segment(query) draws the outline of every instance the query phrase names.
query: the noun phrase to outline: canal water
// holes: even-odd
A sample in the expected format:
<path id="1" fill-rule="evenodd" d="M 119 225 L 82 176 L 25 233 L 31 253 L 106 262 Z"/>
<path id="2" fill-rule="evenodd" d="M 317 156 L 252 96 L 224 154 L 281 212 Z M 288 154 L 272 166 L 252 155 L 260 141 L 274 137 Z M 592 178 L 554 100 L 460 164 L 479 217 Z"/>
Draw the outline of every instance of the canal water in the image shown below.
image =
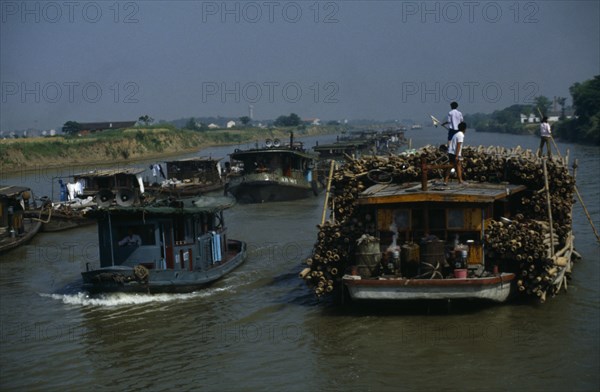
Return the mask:
<path id="1" fill-rule="evenodd" d="M 575 247 L 584 258 L 577 263 L 567 291 L 541 305 L 517 304 L 473 308 L 445 306 L 411 310 L 400 306 L 342 308 L 326 300 L 317 300 L 297 276 L 315 241 L 323 206 L 324 195 L 300 201 L 251 205 L 236 205 L 225 213 L 231 238 L 247 241 L 250 253 L 246 263 L 209 288 L 192 294 L 148 295 L 119 294 L 91 297 L 80 291 L 80 273 L 87 263 L 98 264 L 95 226 L 59 233 L 39 233 L 30 244 L 0 256 L 0 389 L 10 391 L 123 390 L 288 391 L 326 390 L 357 391 L 463 391 L 595 391 L 599 390 L 600 282 L 600 248 L 578 202 L 574 211 Z M 577 184 L 596 226 L 600 228 L 600 148 L 559 143 L 562 153 L 579 160 Z M 0 175 L 0 182 L 31 187 L 37 196 L 50 194 L 52 177 L 90 169 L 66 166 L 60 169 Z M 537 148 L 538 137 L 468 132 L 465 144 Z M 447 134 L 438 128 L 407 131 L 414 147 L 443 143 Z M 200 155 L 223 157 L 242 145 L 206 149 Z M 304 139 L 307 146 L 334 140 L 334 136 Z M 148 167 L 150 161 L 133 164 L 139 167 Z"/>

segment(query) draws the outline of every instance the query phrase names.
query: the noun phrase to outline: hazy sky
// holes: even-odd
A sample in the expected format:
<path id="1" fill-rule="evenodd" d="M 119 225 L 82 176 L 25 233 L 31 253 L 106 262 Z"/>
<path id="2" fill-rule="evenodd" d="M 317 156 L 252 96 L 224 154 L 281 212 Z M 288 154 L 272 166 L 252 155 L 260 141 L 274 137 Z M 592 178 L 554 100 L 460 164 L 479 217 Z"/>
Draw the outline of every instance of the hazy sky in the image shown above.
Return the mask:
<path id="1" fill-rule="evenodd" d="M 455 2 L 419 1 L 89 1 L 18 1 L 0 1 L 0 74 L 1 90 L 0 129 L 53 128 L 71 119 L 80 122 L 134 120 L 145 114 L 165 120 L 194 116 L 246 116 L 252 104 L 255 119 L 267 119 L 294 112 L 304 118 L 339 119 L 413 119 L 424 122 L 432 114 L 442 117 L 449 109 L 449 101 L 457 100 L 463 113 L 489 112 L 517 103 L 528 103 L 536 95 L 565 96 L 571 104 L 568 87 L 600 73 L 600 1 L 459 1 Z"/>

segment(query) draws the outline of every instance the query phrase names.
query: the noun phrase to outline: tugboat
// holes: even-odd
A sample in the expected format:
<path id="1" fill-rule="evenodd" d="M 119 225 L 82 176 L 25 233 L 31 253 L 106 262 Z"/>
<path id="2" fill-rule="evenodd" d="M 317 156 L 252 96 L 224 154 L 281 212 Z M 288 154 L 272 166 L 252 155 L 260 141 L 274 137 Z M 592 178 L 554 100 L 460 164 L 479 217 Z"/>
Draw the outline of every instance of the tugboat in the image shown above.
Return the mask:
<path id="1" fill-rule="evenodd" d="M 170 198 L 144 205 L 132 202 L 121 203 L 117 205 L 100 205 L 98 209 L 90 213 L 98 222 L 100 266 L 92 269 L 88 263 L 82 275 L 84 289 L 90 292 L 140 292 L 147 293 L 170 292 L 190 292 L 203 288 L 222 277 L 244 262 L 246 255 L 246 243 L 228 238 L 222 211 L 233 205 L 235 200 L 225 196 L 199 198 L 175 199 Z"/>
<path id="2" fill-rule="evenodd" d="M 575 182 L 566 167 L 566 161 L 537 158 L 530 150 L 493 148 L 465 148 L 463 153 L 465 174 L 470 183 L 447 183 L 427 177 L 442 175 L 453 166 L 447 163 L 447 156 L 434 147 L 425 147 L 416 153 L 397 156 L 366 158 L 349 162 L 333 174 L 332 220 L 321 223 L 317 242 L 311 257 L 306 260 L 307 267 L 299 274 L 318 296 L 337 291 L 357 301 L 459 300 L 480 300 L 500 303 L 518 295 L 534 297 L 541 302 L 565 288 L 577 253 L 573 248 L 572 209 Z"/>
<path id="3" fill-rule="evenodd" d="M 0 253 L 3 253 L 27 242 L 40 230 L 42 223 L 38 220 L 32 218 L 28 218 L 25 213 L 34 207 L 34 202 L 32 193 L 30 188 L 19 186 L 10 186 L 0 185 Z"/>
<path id="4" fill-rule="evenodd" d="M 246 203 L 256 203 L 294 200 L 307 198 L 313 195 L 317 195 L 322 189 L 314 169 L 318 157 L 304 150 L 302 143 L 294 141 L 293 133 L 291 133 L 289 145 L 282 145 L 279 140 L 267 140 L 265 147 L 246 150 L 236 150 L 230 155 L 231 159 L 230 168 L 239 167 L 241 171 L 228 173 L 228 180 L 224 191 L 231 193 L 238 201 Z"/>

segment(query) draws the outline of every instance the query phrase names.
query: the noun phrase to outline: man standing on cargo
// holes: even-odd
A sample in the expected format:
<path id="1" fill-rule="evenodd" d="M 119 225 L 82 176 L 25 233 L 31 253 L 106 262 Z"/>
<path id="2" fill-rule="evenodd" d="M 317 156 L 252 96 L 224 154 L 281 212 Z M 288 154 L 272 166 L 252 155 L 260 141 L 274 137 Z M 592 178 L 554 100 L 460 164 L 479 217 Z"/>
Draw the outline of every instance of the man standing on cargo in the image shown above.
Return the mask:
<path id="1" fill-rule="evenodd" d="M 467 123 L 461 121 L 458 125 L 458 130 L 453 136 L 449 144 L 448 151 L 448 155 L 450 163 L 453 164 L 457 174 L 459 184 L 465 183 L 462 177 L 462 154 L 464 139 L 467 127 Z M 451 169 L 447 169 L 444 184 L 447 185 L 450 175 Z"/>
<path id="2" fill-rule="evenodd" d="M 448 147 L 451 141 L 454 134 L 458 132 L 458 127 L 460 123 L 464 121 L 462 113 L 458 109 L 458 103 L 454 101 L 450 103 L 451 110 L 448 114 L 448 119 L 449 120 L 440 125 L 444 126 L 448 123 L 448 135 L 447 133 Z"/>
<path id="3" fill-rule="evenodd" d="M 538 154 L 539 158 L 543 156 L 543 150 L 544 144 L 546 144 L 548 156 L 551 160 L 552 156 L 551 153 L 550 140 L 552 136 L 551 133 L 551 128 L 548 122 L 548 117 L 544 116 L 540 125 L 540 137 L 541 137 L 539 149 Z"/>

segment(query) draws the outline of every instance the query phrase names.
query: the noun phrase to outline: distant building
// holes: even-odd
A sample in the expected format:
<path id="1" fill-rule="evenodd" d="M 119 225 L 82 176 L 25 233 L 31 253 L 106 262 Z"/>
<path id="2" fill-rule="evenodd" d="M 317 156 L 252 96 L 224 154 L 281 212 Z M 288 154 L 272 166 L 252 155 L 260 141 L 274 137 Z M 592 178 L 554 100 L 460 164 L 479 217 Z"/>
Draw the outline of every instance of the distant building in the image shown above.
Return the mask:
<path id="1" fill-rule="evenodd" d="M 208 128 L 211 129 L 216 129 L 220 127 L 217 124 L 213 123 L 212 123 L 208 125 Z"/>
<path id="2" fill-rule="evenodd" d="M 550 111 L 548 114 L 548 122 L 558 122 L 562 114 L 562 111 L 558 110 L 559 111 Z M 574 110 L 571 108 L 565 108 L 564 115 L 566 119 L 570 119 L 574 117 Z"/>
<path id="3" fill-rule="evenodd" d="M 541 122 L 541 118 L 532 113 L 528 116 L 522 113 L 520 116 L 520 120 L 521 124 L 530 123 L 537 123 Z M 562 114 L 562 111 L 549 111 L 547 115 L 549 123 L 558 122 Z M 566 119 L 570 119 L 574 117 L 574 110 L 571 108 L 566 108 L 564 114 Z"/>
<path id="4" fill-rule="evenodd" d="M 542 120 L 537 116 L 536 116 L 532 113 L 530 113 L 529 116 L 528 116 L 524 114 L 520 114 L 520 120 L 521 124 L 530 123 L 538 123 Z"/>
<path id="5" fill-rule="evenodd" d="M 232 120 L 230 122 L 229 120 L 226 124 L 226 126 L 227 128 L 231 128 L 235 126 L 236 124 L 236 122 Z"/>
<path id="6" fill-rule="evenodd" d="M 316 118 L 310 118 L 306 119 L 303 119 L 303 122 L 309 125 L 318 126 L 320 125 L 320 119 Z"/>
<path id="7" fill-rule="evenodd" d="M 107 130 L 112 129 L 116 129 L 129 128 L 134 126 L 138 121 L 121 121 L 119 122 L 103 122 L 83 123 L 79 123 L 82 131 L 86 131 L 93 132 Z"/>

